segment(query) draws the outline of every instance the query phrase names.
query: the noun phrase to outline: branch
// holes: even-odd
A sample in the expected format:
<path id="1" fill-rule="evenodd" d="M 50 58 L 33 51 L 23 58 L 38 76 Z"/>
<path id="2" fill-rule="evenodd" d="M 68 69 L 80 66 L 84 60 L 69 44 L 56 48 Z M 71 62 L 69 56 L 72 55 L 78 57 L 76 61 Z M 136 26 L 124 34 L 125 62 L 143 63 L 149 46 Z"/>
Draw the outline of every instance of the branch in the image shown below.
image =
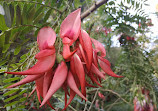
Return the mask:
<path id="1" fill-rule="evenodd" d="M 94 4 L 87 10 L 83 13 L 81 15 L 81 20 L 82 20 L 91 14 L 91 13 L 104 4 L 107 3 L 108 0 L 102 0 L 98 2 L 94 2 L 96 3 Z"/>
<path id="2" fill-rule="evenodd" d="M 92 106 L 95 101 L 96 98 L 99 90 L 98 88 L 94 96 L 90 106 L 88 110 L 89 111 L 91 111 Z"/>

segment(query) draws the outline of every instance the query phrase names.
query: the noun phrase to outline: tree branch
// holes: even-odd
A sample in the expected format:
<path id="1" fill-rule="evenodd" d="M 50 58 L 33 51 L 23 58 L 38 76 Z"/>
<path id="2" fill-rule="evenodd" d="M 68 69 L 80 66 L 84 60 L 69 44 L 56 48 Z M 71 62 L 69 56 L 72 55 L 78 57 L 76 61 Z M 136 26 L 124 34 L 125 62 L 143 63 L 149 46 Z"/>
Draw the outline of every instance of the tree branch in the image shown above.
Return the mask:
<path id="1" fill-rule="evenodd" d="M 102 0 L 98 2 L 94 2 L 96 3 L 94 4 L 87 10 L 83 13 L 81 15 L 81 20 L 82 20 L 91 14 L 91 13 L 104 4 L 107 3 L 108 0 Z"/>

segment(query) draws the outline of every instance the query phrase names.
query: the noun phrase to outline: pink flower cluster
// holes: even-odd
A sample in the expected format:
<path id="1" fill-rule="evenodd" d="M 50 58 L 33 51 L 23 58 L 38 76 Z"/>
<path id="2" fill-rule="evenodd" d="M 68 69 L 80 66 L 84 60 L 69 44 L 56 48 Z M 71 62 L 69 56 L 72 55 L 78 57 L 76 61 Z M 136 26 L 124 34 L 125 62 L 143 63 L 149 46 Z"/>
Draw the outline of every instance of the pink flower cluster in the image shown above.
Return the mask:
<path id="1" fill-rule="evenodd" d="M 85 30 L 81 29 L 81 16 L 80 18 L 81 9 L 77 9 L 77 10 L 68 15 L 64 20 L 61 25 L 60 30 L 60 38 L 62 38 L 62 42 L 63 50 L 59 51 L 55 49 L 60 49 L 54 46 L 56 40 L 56 34 L 51 27 L 44 27 L 38 32 L 37 41 L 40 52 L 35 55 L 35 58 L 38 60 L 36 64 L 28 70 L 20 72 L 5 72 L 9 74 L 22 75 L 28 75 L 24 79 L 8 87 L 11 88 L 30 82 L 35 81 L 35 88 L 36 89 L 32 90 L 37 92 L 38 99 L 42 106 L 47 104 L 53 109 L 53 108 L 49 101 L 54 93 L 61 88 L 65 91 L 65 104 L 64 111 L 74 98 L 77 93 L 82 99 L 86 100 L 86 87 L 98 87 L 91 84 L 92 83 L 101 86 L 100 81 L 101 83 L 101 78 L 105 79 L 105 74 L 115 77 L 119 78 L 124 76 L 116 75 L 110 68 L 111 64 L 108 60 L 104 58 L 106 56 L 106 52 L 104 46 L 100 42 L 96 40 L 91 38 Z M 60 63 L 57 61 L 58 55 L 62 55 Z M 67 96 L 70 96 L 68 102 L 67 101 Z M 41 102 L 41 96 L 44 99 Z M 101 68 L 104 71 L 100 71 Z M 88 79 L 90 79 L 91 83 L 90 82 Z"/>

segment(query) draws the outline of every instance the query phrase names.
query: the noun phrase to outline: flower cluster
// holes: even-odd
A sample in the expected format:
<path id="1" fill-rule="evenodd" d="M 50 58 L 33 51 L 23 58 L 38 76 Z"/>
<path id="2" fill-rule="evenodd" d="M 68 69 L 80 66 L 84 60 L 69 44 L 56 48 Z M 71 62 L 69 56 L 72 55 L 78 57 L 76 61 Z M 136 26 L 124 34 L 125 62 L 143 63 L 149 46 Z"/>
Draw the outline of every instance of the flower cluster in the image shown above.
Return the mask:
<path id="1" fill-rule="evenodd" d="M 102 28 L 98 26 L 95 31 L 98 33 L 100 32 L 104 32 L 106 36 L 113 30 L 111 28 L 103 27 Z"/>
<path id="2" fill-rule="evenodd" d="M 140 93 L 139 91 L 140 94 L 138 95 L 142 95 L 142 97 L 140 97 L 144 99 L 139 99 L 141 98 L 136 96 L 135 97 L 133 101 L 134 105 L 134 111 L 154 111 L 155 109 L 155 107 L 151 99 L 150 98 L 150 91 L 144 88 L 142 88 Z"/>
<path id="3" fill-rule="evenodd" d="M 118 39 L 120 43 L 120 45 L 128 45 L 130 43 L 135 43 L 135 38 L 133 37 L 131 37 L 125 34 L 122 34 Z"/>
<path id="4" fill-rule="evenodd" d="M 8 87 L 11 88 L 30 82 L 35 81 L 35 87 L 34 92 L 36 90 L 39 101 L 42 107 L 44 104 L 48 104 L 51 108 L 55 109 L 51 105 L 49 101 L 54 93 L 60 88 L 63 88 L 65 95 L 65 109 L 72 101 L 76 94 L 80 96 L 82 99 L 86 100 L 86 87 L 98 87 L 89 83 L 88 79 L 89 77 L 93 84 L 96 83 L 99 87 L 100 85 L 101 78 L 105 79 L 105 73 L 113 77 L 119 78 L 123 76 L 116 75 L 110 68 L 111 64 L 108 60 L 104 58 L 106 56 L 106 52 L 102 44 L 96 40 L 91 38 L 85 30 L 81 29 L 81 19 L 80 17 L 81 9 L 78 9 L 67 16 L 62 23 L 60 29 L 60 37 L 62 41 L 63 50 L 55 50 L 60 48 L 55 47 L 56 38 L 56 34 L 51 27 L 43 27 L 38 33 L 37 37 L 37 41 L 40 52 L 35 55 L 35 57 L 38 61 L 33 67 L 25 71 L 19 72 L 5 72 L 9 74 L 22 75 L 28 75 L 24 79 Z M 60 54 L 60 62 L 56 60 Z M 68 102 L 67 101 L 67 96 L 70 96 Z M 43 101 L 39 98 L 42 97 Z M 102 70 L 104 71 L 100 71 L 100 67 Z"/>

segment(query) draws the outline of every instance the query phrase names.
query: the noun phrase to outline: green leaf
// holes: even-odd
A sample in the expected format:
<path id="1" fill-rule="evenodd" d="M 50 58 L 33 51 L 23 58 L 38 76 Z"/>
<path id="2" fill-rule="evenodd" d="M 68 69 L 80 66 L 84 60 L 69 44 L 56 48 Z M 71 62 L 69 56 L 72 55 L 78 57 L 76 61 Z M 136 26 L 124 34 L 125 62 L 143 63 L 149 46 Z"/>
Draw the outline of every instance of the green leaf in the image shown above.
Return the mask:
<path id="1" fill-rule="evenodd" d="M 18 95 L 13 95 L 15 96 L 12 96 L 4 100 L 4 102 L 8 102 L 18 97 Z"/>
<path id="2" fill-rule="evenodd" d="M 44 7 L 42 6 L 39 8 L 38 8 L 34 16 L 34 19 L 36 19 L 39 14 L 43 12 Z"/>
<path id="3" fill-rule="evenodd" d="M 40 13 L 34 20 L 34 23 L 32 24 L 35 24 L 39 22 L 39 20 L 41 20 L 44 15 L 44 13 Z"/>
<path id="4" fill-rule="evenodd" d="M 20 98 L 19 102 L 22 102 L 27 100 L 27 97 L 22 97 L 24 98 Z"/>
<path id="5" fill-rule="evenodd" d="M 43 0 L 37 0 L 37 2 L 42 3 Z"/>
<path id="6" fill-rule="evenodd" d="M 24 109 L 25 107 L 25 105 L 21 105 L 16 108 L 20 109 Z"/>
<path id="7" fill-rule="evenodd" d="M 21 21 L 22 23 L 21 19 L 22 20 L 21 14 L 21 10 L 19 5 L 17 5 L 16 10 L 16 25 L 21 25 Z"/>
<path id="8" fill-rule="evenodd" d="M 20 95 L 21 95 L 26 92 L 27 92 L 27 89 L 22 90 L 19 94 Z"/>
<path id="9" fill-rule="evenodd" d="M 3 80 L 4 83 L 8 83 L 13 81 L 21 79 L 18 77 L 13 77 L 15 78 L 11 78 Z"/>
<path id="10" fill-rule="evenodd" d="M 4 34 L 0 36 L 0 47 L 4 48 L 3 47 L 5 42 L 5 35 Z"/>
<path id="11" fill-rule="evenodd" d="M 3 94 L 4 97 L 14 93 L 18 91 L 20 89 L 13 89 Z"/>
<path id="12" fill-rule="evenodd" d="M 7 30 L 8 28 L 5 23 L 5 21 L 4 16 L 0 14 L 0 29 L 3 31 Z"/>
<path id="13" fill-rule="evenodd" d="M 49 0 L 45 0 L 45 4 L 48 5 L 48 3 L 51 1 Z"/>
<path id="14" fill-rule="evenodd" d="M 51 7 L 52 7 L 57 3 L 55 2 L 57 1 L 53 0 L 51 2 Z"/>
<path id="15" fill-rule="evenodd" d="M 24 5 L 22 13 L 22 18 L 23 24 L 27 24 L 27 6 L 29 5 L 25 4 Z"/>
<path id="16" fill-rule="evenodd" d="M 110 1 L 109 4 L 109 5 L 113 5 L 114 4 L 115 6 L 115 2 L 114 1 Z"/>
<path id="17" fill-rule="evenodd" d="M 5 44 L 3 48 L 2 53 L 4 53 L 9 49 L 10 45 L 11 44 Z"/>
<path id="18" fill-rule="evenodd" d="M 49 9 L 46 14 L 44 18 L 44 22 L 46 22 L 50 15 L 51 15 L 52 9 Z"/>
<path id="19" fill-rule="evenodd" d="M 11 25 L 12 25 L 14 18 L 14 7 L 11 3 L 9 6 L 11 18 Z"/>
<path id="20" fill-rule="evenodd" d="M 5 12 L 4 19 L 5 17 L 5 22 L 8 27 L 11 27 L 11 23 L 12 25 L 11 20 L 10 10 L 6 2 L 4 2 L 3 7 Z"/>
<path id="21" fill-rule="evenodd" d="M 31 24 L 35 14 L 36 9 L 34 8 L 36 7 L 30 7 L 33 8 L 29 10 L 31 11 L 29 11 L 27 16 L 28 22 L 28 24 Z"/>
<path id="22" fill-rule="evenodd" d="M 13 32 L 13 34 L 9 41 L 10 43 L 14 42 L 14 40 L 18 37 L 21 32 L 22 31 L 17 31 Z"/>
<path id="23" fill-rule="evenodd" d="M 7 61 L 8 60 L 4 60 L 0 61 L 0 66 L 4 65 Z"/>
<path id="24" fill-rule="evenodd" d="M 14 55 L 16 55 L 20 52 L 21 48 L 21 46 L 20 45 L 16 47 L 14 51 Z"/>
<path id="25" fill-rule="evenodd" d="M 5 31 L 5 44 L 8 44 L 9 42 L 9 41 L 11 34 L 11 30 L 7 31 Z"/>
<path id="26" fill-rule="evenodd" d="M 7 104 L 3 107 L 6 107 L 15 105 L 19 102 L 18 101 L 14 101 L 14 102 Z"/>
<path id="27" fill-rule="evenodd" d="M 14 83 L 10 83 L 5 85 L 4 84 L 3 88 L 7 88 L 9 86 L 13 84 Z"/>

